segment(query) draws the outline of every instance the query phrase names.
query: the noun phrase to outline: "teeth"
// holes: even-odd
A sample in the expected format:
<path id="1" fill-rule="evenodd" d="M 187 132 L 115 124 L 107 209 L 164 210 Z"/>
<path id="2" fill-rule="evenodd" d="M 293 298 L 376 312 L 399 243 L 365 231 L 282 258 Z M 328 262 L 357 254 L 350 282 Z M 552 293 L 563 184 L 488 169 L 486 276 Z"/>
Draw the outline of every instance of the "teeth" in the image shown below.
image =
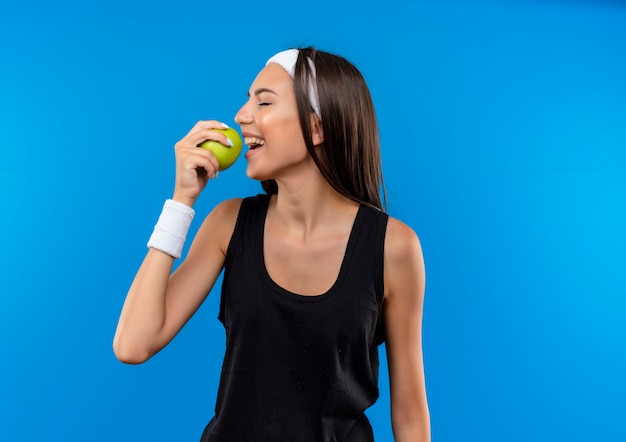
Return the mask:
<path id="1" fill-rule="evenodd" d="M 251 146 L 261 146 L 265 144 L 265 141 L 261 139 L 254 137 L 245 137 L 244 140 L 245 144 Z"/>

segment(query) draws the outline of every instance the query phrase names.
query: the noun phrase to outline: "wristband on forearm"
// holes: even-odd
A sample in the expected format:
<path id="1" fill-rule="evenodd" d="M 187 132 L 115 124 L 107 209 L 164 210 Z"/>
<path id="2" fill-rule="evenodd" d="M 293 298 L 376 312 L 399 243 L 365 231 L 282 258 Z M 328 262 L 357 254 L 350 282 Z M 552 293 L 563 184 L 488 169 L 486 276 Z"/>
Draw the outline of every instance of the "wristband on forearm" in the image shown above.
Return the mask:
<path id="1" fill-rule="evenodd" d="M 166 200 L 162 211 L 157 223 L 149 240 L 147 246 L 161 251 L 175 258 L 180 258 L 182 253 L 183 246 L 195 212 L 192 208 L 173 200 Z"/>

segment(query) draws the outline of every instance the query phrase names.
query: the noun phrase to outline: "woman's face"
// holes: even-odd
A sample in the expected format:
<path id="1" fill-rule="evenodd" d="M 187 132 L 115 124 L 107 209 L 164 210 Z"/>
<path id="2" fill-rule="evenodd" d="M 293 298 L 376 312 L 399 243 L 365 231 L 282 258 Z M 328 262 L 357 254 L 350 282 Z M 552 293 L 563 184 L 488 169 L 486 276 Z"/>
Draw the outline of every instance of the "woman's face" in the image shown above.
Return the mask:
<path id="1" fill-rule="evenodd" d="M 303 167 L 309 167 L 313 162 L 306 149 L 300 125 L 293 82 L 289 74 L 278 64 L 270 63 L 258 75 L 249 89 L 249 99 L 236 114 L 235 121 L 240 125 L 244 141 L 250 148 L 245 155 L 248 162 L 247 175 L 255 180 L 281 179 L 297 175 Z"/>

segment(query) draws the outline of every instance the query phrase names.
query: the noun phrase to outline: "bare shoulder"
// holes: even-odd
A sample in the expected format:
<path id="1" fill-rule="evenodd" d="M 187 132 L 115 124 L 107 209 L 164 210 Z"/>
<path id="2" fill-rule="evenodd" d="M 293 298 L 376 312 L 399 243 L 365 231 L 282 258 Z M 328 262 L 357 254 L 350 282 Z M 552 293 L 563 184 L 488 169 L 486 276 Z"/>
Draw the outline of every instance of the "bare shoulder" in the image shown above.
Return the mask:
<path id="1" fill-rule="evenodd" d="M 218 204 L 209 214 L 207 218 L 211 217 L 211 218 L 225 222 L 231 221 L 234 223 L 238 215 L 242 201 L 242 198 L 233 198 L 231 199 L 225 200 Z"/>
<path id="2" fill-rule="evenodd" d="M 417 234 L 412 228 L 403 222 L 395 218 L 389 217 L 385 241 L 385 259 L 395 263 L 403 261 L 407 259 L 419 257 L 421 259 L 422 253 L 421 244 Z"/>
<path id="3" fill-rule="evenodd" d="M 208 247 L 213 248 L 217 248 L 221 253 L 225 255 L 228 244 L 233 233 L 241 205 L 242 198 L 234 198 L 223 201 L 214 207 L 212 211 L 207 215 L 199 229 L 189 254 L 194 254 L 198 250 L 207 250 Z"/>
<path id="4" fill-rule="evenodd" d="M 418 236 L 412 228 L 400 220 L 390 217 L 388 222 L 385 240 L 384 264 L 385 272 L 385 296 L 402 291 L 401 288 L 408 286 L 419 286 L 423 285 L 425 274 L 423 255 L 420 241 Z"/>

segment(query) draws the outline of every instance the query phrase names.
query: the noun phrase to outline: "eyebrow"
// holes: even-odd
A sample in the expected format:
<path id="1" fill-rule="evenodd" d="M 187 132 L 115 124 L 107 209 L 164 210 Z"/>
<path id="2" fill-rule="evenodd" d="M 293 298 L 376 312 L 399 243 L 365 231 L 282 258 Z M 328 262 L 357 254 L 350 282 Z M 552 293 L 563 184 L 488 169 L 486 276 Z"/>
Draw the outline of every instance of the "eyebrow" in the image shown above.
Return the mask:
<path id="1" fill-rule="evenodd" d="M 253 94 L 256 96 L 257 96 L 262 93 L 266 92 L 271 93 L 275 95 L 279 95 L 276 92 L 268 88 L 259 88 L 255 90 Z M 248 91 L 248 96 L 250 96 L 250 94 Z"/>

